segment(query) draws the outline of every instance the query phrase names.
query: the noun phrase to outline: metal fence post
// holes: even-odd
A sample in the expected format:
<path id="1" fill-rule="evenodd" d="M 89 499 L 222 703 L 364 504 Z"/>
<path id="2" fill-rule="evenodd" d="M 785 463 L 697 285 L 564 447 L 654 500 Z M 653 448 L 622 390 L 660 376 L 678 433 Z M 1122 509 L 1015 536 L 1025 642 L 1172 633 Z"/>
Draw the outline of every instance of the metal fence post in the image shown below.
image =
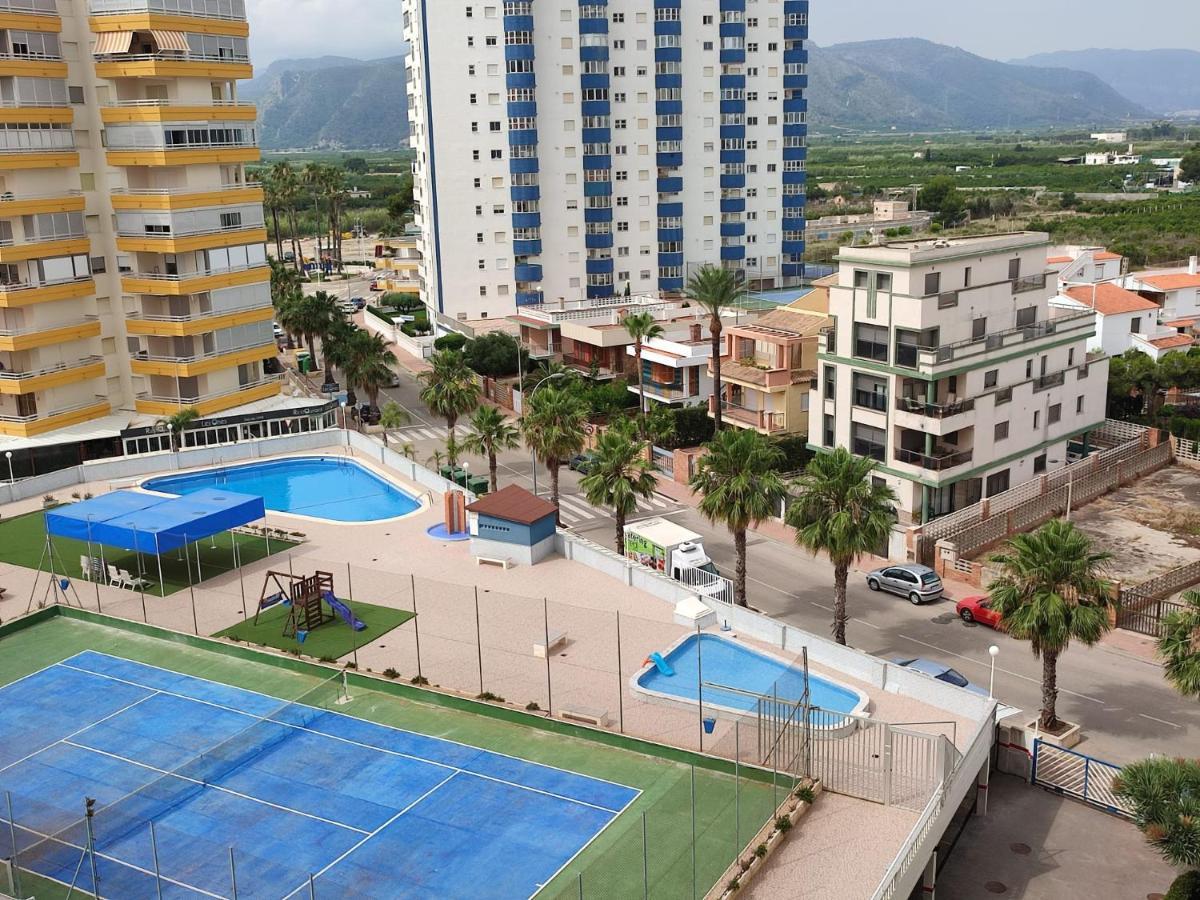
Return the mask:
<path id="1" fill-rule="evenodd" d="M 549 637 L 548 620 L 548 598 L 543 597 L 544 629 L 546 672 L 547 700 L 547 714 L 552 717 L 552 697 L 551 664 L 550 660 L 551 652 Z"/>
<path id="2" fill-rule="evenodd" d="M 412 594 L 414 631 L 415 641 L 417 672 L 418 680 L 423 680 L 421 661 L 419 630 L 419 616 L 417 610 L 417 596 L 415 588 L 415 575 L 410 574 L 410 582 Z"/>
<path id="3" fill-rule="evenodd" d="M 315 885 L 315 881 L 314 876 L 310 873 L 308 881 L 309 891 L 309 900 L 316 900 Z"/>
<path id="4" fill-rule="evenodd" d="M 93 822 L 95 799 L 85 797 L 86 855 L 88 856 L 92 881 L 92 891 L 94 897 L 101 897 L 100 886 L 96 858 Z"/>
<path id="5" fill-rule="evenodd" d="M 578 896 L 579 900 L 584 900 L 583 878 L 582 871 L 578 873 Z"/>
<path id="6" fill-rule="evenodd" d="M 693 764 L 690 769 L 691 826 L 691 852 L 692 874 L 692 898 L 696 900 L 697 892 L 697 859 L 696 836 L 696 804 L 695 781 L 695 767 Z"/>
<path id="7" fill-rule="evenodd" d="M 247 613 L 244 580 L 244 575 L 241 558 L 236 539 L 237 534 L 236 530 L 231 530 L 230 534 L 232 545 L 235 565 L 238 571 L 238 578 L 243 616 L 243 620 L 247 618 Z"/>
<path id="8" fill-rule="evenodd" d="M 152 819 L 149 824 L 151 840 L 156 892 L 156 896 L 157 900 L 161 900 L 162 896 L 162 885 L 155 824 Z"/>
<path id="9" fill-rule="evenodd" d="M 15 832 L 15 823 L 12 802 L 11 793 L 7 790 L 5 794 L 12 852 L 11 860 L 12 866 L 13 889 L 18 897 L 22 896 L 20 881 L 20 870 Z"/>
<path id="10" fill-rule="evenodd" d="M 484 693 L 481 635 L 480 626 L 480 621 L 478 589 L 477 585 L 474 589 L 475 618 L 476 626 L 478 667 L 480 690 L 480 694 Z"/>
<path id="11" fill-rule="evenodd" d="M 1090 758 L 1085 756 L 1084 759 L 1084 769 L 1083 788 L 1082 793 L 1084 802 L 1088 802 L 1089 797 L 1088 796 L 1090 773 Z"/>
<path id="12" fill-rule="evenodd" d="M 355 670 L 358 670 L 358 659 L 357 655 L 358 643 L 356 636 L 357 632 L 353 628 L 354 613 L 353 610 L 353 602 L 352 573 L 351 575 L 352 568 L 349 561 L 346 565 L 347 571 L 347 595 L 346 599 L 351 618 L 351 628 L 350 632 L 352 643 L 352 657 Z"/>
<path id="13" fill-rule="evenodd" d="M 231 845 L 229 848 L 229 861 L 232 892 L 232 900 L 238 900 L 238 892 L 236 868 L 234 854 L 234 849 Z"/>
<path id="14" fill-rule="evenodd" d="M 740 720 L 735 720 L 735 755 L 734 759 L 735 767 L 735 858 L 741 851 L 742 847 L 740 840 Z"/>
<path id="15" fill-rule="evenodd" d="M 643 900 L 649 900 L 649 880 L 648 861 L 647 814 L 643 809 L 642 816 L 643 862 Z"/>
<path id="16" fill-rule="evenodd" d="M 188 557 L 189 587 L 189 591 L 194 629 L 194 633 L 199 636 L 198 621 L 195 602 L 194 589 L 191 577 L 190 556 L 188 552 L 187 537 L 185 533 L 184 538 L 184 551 L 185 557 Z M 197 552 L 197 579 L 201 579 L 201 574 L 199 568 L 199 557 Z"/>
<path id="17" fill-rule="evenodd" d="M 619 729 L 620 733 L 624 734 L 623 719 L 623 697 L 624 687 L 622 671 L 621 634 L 619 609 L 616 612 L 616 639 L 617 663 L 616 667 L 618 678 L 618 690 L 617 695 L 618 699 Z"/>
<path id="18" fill-rule="evenodd" d="M 697 678 L 698 700 L 699 732 L 699 749 L 702 754 L 704 750 L 704 719 L 703 696 L 702 657 L 702 647 L 700 627 L 698 623 L 696 629 L 697 645 Z"/>

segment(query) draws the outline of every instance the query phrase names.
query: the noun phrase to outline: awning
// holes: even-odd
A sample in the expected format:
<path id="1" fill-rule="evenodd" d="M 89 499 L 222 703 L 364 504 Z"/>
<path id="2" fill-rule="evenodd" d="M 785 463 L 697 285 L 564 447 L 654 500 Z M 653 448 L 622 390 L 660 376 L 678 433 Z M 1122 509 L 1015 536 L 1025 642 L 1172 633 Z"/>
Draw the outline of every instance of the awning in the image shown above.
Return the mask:
<path id="1" fill-rule="evenodd" d="M 160 51 L 170 50 L 175 51 L 188 52 L 190 48 L 184 32 L 151 29 L 150 33 L 154 39 Z"/>
<path id="2" fill-rule="evenodd" d="M 105 32 L 98 34 L 93 54 L 98 55 L 129 53 L 133 38 L 133 31 L 116 31 L 114 32 Z"/>

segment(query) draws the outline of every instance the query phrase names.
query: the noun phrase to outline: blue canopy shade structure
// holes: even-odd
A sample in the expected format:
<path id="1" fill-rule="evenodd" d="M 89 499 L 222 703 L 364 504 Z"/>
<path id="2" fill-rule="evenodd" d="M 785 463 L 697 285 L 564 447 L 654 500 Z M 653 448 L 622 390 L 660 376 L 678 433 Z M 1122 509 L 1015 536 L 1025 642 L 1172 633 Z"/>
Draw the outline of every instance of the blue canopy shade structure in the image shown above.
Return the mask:
<path id="1" fill-rule="evenodd" d="M 213 489 L 206 489 L 183 497 L 164 497 L 130 491 L 120 491 L 48 511 L 45 517 L 48 534 L 150 554 L 161 554 L 263 518 L 266 514 L 262 497 Z"/>

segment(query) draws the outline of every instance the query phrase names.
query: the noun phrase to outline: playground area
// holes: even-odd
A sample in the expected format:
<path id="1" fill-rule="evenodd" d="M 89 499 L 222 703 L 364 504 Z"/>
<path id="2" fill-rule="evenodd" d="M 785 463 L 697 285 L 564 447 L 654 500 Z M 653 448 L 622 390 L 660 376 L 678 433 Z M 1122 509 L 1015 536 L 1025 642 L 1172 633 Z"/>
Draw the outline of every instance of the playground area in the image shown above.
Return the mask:
<path id="1" fill-rule="evenodd" d="M 73 883 L 75 896 L 140 897 L 386 897 L 508 898 L 597 896 L 685 898 L 702 895 L 774 809 L 770 776 L 629 741 L 617 745 L 458 704 L 393 685 L 377 686 L 320 667 L 288 667 L 244 651 L 196 646 L 76 619 L 51 617 L 0 635 L 0 857 L 15 857 L 21 897 L 64 898 Z"/>

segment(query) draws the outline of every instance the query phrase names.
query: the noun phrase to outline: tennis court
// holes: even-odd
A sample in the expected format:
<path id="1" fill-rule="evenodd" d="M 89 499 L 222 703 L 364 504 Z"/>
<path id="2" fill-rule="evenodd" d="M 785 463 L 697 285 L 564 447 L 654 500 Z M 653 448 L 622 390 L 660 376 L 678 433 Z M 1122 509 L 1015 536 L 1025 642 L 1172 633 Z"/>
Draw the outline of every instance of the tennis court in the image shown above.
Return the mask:
<path id="1" fill-rule="evenodd" d="M 89 650 L 0 688 L 0 796 L 11 793 L 13 829 L 0 806 L 0 858 L 16 852 L 21 868 L 106 898 L 398 897 L 407 896 L 526 898 L 532 896 L 624 811 L 640 792 L 633 788 L 464 744 L 373 723 L 333 711 L 342 689 L 337 676 L 289 701 Z M 89 858 L 85 797 L 95 799 L 91 829 L 95 851 Z"/>

